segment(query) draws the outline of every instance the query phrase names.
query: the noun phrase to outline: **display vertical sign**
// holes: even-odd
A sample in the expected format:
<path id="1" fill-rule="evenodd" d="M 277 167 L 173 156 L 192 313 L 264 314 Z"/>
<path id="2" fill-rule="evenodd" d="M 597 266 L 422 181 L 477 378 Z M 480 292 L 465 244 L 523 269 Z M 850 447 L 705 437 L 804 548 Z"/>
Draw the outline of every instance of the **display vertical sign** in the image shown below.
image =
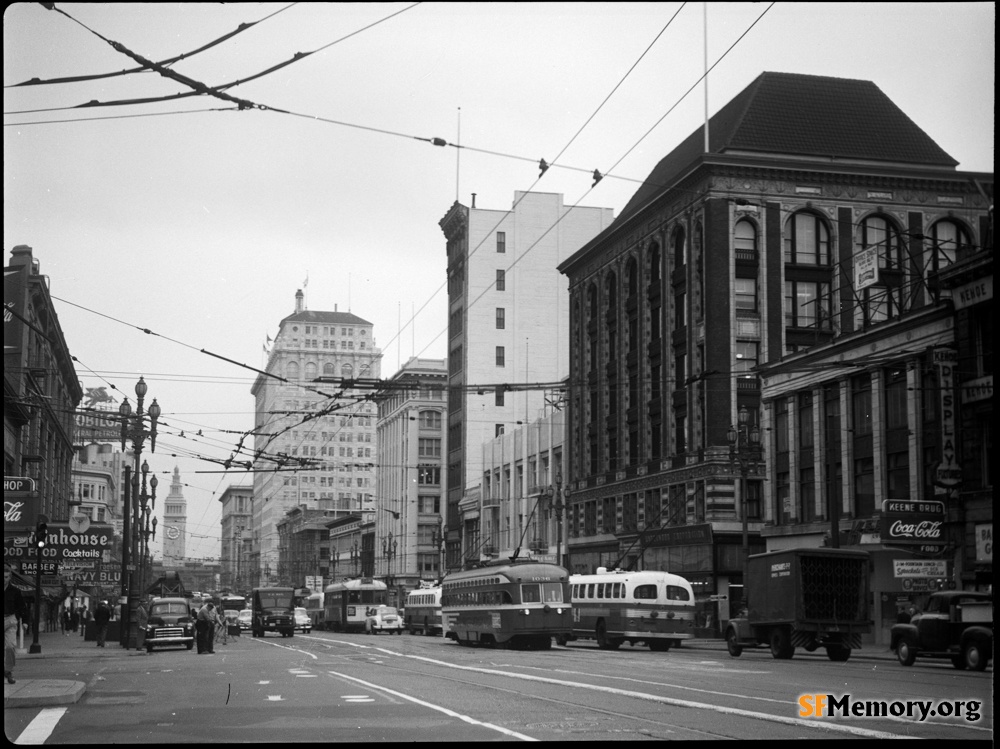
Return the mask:
<path id="1" fill-rule="evenodd" d="M 941 459 L 936 469 L 934 480 L 937 486 L 949 490 L 961 484 L 961 469 L 957 461 L 956 431 L 955 367 L 958 358 L 955 350 L 947 348 L 934 349 L 933 357 L 938 376 L 940 407 L 941 443 Z"/>

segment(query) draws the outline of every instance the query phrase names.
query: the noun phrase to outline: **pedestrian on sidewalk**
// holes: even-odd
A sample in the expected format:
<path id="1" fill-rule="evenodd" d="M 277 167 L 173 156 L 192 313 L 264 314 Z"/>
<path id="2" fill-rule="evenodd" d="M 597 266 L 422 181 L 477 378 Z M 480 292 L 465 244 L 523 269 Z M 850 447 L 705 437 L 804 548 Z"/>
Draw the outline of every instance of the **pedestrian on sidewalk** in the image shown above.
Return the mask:
<path id="1" fill-rule="evenodd" d="M 25 605 L 21 592 L 12 582 L 12 566 L 8 563 L 4 563 L 4 675 L 8 684 L 15 684 L 12 674 L 15 663 L 15 655 L 17 644 L 17 636 L 21 621 L 25 616 Z"/>
<path id="2" fill-rule="evenodd" d="M 96 631 L 97 647 L 105 647 L 108 625 L 111 619 L 112 613 L 107 601 L 101 600 L 94 613 L 94 619 L 96 627 Z"/>

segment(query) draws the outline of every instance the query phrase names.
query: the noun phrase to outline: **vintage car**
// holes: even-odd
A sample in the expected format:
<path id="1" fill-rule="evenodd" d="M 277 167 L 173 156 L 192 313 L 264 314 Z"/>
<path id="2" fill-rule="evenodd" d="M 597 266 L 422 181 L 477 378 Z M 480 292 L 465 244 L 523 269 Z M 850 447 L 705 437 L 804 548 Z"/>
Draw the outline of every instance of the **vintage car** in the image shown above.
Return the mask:
<path id="1" fill-rule="evenodd" d="M 237 622 L 241 631 L 245 631 L 250 630 L 252 626 L 253 614 L 252 609 L 245 609 L 238 612 Z"/>
<path id="2" fill-rule="evenodd" d="M 966 591 L 940 591 L 930 595 L 923 610 L 913 615 L 909 623 L 896 623 L 891 630 L 891 649 L 896 652 L 899 662 L 905 666 L 912 666 L 918 655 L 933 658 L 948 658 L 956 668 L 984 671 L 993 656 L 993 609 L 991 593 Z"/>
<path id="3" fill-rule="evenodd" d="M 155 647 L 172 647 L 183 646 L 191 651 L 195 641 L 194 619 L 191 615 L 187 598 L 157 598 L 152 600 L 145 629 L 144 643 L 147 653 L 151 653 Z"/>
<path id="4" fill-rule="evenodd" d="M 294 609 L 294 625 L 296 630 L 307 634 L 311 632 L 312 624 L 312 620 L 304 607 L 298 607 Z"/>
<path id="5" fill-rule="evenodd" d="M 365 629 L 366 633 L 371 634 L 377 634 L 381 632 L 395 633 L 401 635 L 404 629 L 404 621 L 395 607 L 384 605 L 379 605 L 371 608 L 366 614 Z"/>

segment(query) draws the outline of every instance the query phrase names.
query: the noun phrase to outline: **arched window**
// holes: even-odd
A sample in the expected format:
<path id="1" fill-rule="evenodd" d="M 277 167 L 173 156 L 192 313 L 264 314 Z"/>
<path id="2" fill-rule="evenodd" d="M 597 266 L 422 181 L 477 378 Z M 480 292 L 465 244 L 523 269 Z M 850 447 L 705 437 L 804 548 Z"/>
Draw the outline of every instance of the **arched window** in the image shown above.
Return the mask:
<path id="1" fill-rule="evenodd" d="M 738 259 L 751 260 L 756 260 L 757 256 L 757 232 L 753 223 L 748 220 L 744 219 L 737 222 L 735 226 L 734 248 Z"/>
<path id="2" fill-rule="evenodd" d="M 931 228 L 928 238 L 931 255 L 928 269 L 936 271 L 948 266 L 955 262 L 962 248 L 972 245 L 968 232 L 963 227 L 950 218 L 936 222 Z"/>
<path id="3" fill-rule="evenodd" d="M 300 375 L 300 371 L 299 364 L 294 361 L 289 361 L 286 366 L 286 375 L 287 379 L 292 380 L 298 380 Z"/>
<path id="4" fill-rule="evenodd" d="M 350 364 L 344 364 L 341 368 L 341 377 L 348 379 L 353 378 L 354 374 L 354 367 Z"/>
<path id="5" fill-rule="evenodd" d="M 638 265 L 635 259 L 633 257 L 627 262 L 626 273 L 628 289 L 627 288 L 629 298 L 635 297 L 638 291 Z"/>
<path id="6" fill-rule="evenodd" d="M 323 372 L 324 376 L 335 376 L 335 368 L 333 364 L 328 362 L 323 365 Z"/>
<path id="7" fill-rule="evenodd" d="M 871 215 L 861 221 L 858 228 L 856 256 L 874 251 L 879 269 L 879 285 L 864 288 L 862 315 L 858 322 L 864 325 L 898 317 L 902 311 L 905 264 L 903 258 L 903 251 L 897 227 L 885 217 L 880 215 Z"/>
<path id="8" fill-rule="evenodd" d="M 830 265 L 830 237 L 828 227 L 818 215 L 805 211 L 794 214 L 785 225 L 784 238 L 784 259 L 786 263 L 805 265 Z"/>
<path id="9" fill-rule="evenodd" d="M 678 226 L 673 233 L 673 252 L 675 267 L 680 268 L 686 263 L 686 239 L 683 227 Z"/>
<path id="10" fill-rule="evenodd" d="M 317 375 L 317 366 L 314 362 L 310 362 L 305 365 L 305 379 L 309 381 L 316 379 Z"/>

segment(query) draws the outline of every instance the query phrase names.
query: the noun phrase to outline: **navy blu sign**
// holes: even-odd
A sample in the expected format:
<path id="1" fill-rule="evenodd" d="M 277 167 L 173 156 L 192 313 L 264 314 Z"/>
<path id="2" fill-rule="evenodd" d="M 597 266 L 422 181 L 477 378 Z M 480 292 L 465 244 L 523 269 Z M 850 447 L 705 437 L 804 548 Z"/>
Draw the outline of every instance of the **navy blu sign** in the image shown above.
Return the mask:
<path id="1" fill-rule="evenodd" d="M 935 545 L 944 543 L 944 530 L 945 510 L 944 503 L 936 501 L 884 500 L 882 504 L 882 518 L 880 524 L 881 539 L 884 543 L 900 545 Z"/>

